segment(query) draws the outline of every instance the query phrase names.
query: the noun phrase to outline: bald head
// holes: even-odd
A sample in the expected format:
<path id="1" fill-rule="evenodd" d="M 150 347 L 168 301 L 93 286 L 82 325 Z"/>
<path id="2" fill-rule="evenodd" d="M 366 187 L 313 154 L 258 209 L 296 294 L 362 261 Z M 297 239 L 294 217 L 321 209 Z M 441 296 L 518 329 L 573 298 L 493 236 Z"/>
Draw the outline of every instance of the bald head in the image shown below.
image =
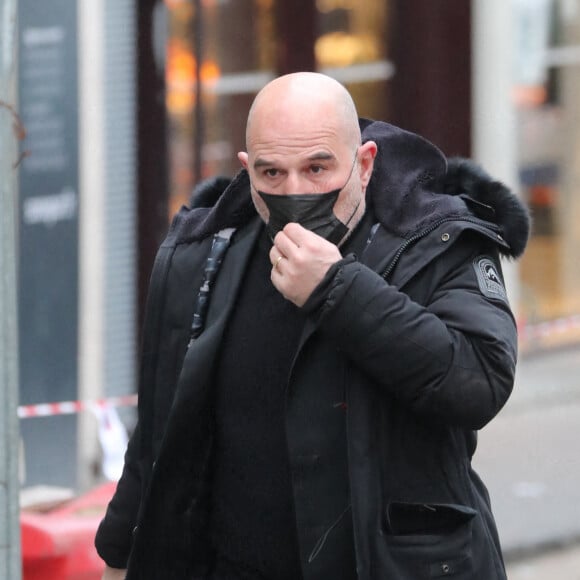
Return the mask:
<path id="1" fill-rule="evenodd" d="M 356 108 L 349 92 L 337 81 L 323 74 L 308 72 L 300 72 L 279 77 L 269 83 L 258 93 L 249 112 L 246 131 L 246 144 L 249 151 L 254 141 L 261 138 L 264 130 L 277 129 L 279 135 L 287 134 L 291 137 L 293 131 L 301 131 L 327 125 L 349 144 L 355 146 L 360 144 L 361 138 Z"/>
<path id="2" fill-rule="evenodd" d="M 371 175 L 377 148 L 375 142 L 369 141 L 362 145 L 357 112 L 350 94 L 339 82 L 325 75 L 314 73 L 295 73 L 277 78 L 262 89 L 255 99 L 249 113 L 246 134 L 247 151 L 239 151 L 238 158 L 250 177 L 252 199 L 258 213 L 265 223 L 269 223 L 270 211 L 262 197 L 263 193 L 275 195 L 318 194 L 339 191 L 338 198 L 332 210 L 335 217 L 350 228 L 354 228 L 365 211 L 365 191 Z"/>

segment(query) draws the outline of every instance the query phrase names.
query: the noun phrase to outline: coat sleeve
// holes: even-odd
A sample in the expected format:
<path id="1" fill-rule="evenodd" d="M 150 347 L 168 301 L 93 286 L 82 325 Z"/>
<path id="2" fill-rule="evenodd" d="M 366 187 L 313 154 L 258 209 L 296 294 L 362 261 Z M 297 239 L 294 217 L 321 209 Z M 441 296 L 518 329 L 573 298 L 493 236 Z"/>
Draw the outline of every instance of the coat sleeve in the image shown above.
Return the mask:
<path id="1" fill-rule="evenodd" d="M 353 260 L 345 260 L 333 269 L 305 306 L 310 315 L 316 317 L 319 329 L 337 343 L 337 347 L 347 355 L 359 369 L 372 379 L 378 387 L 414 411 L 435 421 L 472 429 L 479 429 L 495 416 L 507 400 L 513 387 L 517 349 L 517 334 L 515 322 L 506 299 L 491 298 L 484 294 L 479 284 L 474 260 L 480 255 L 482 249 L 463 244 L 434 261 L 401 291 L 369 268 Z M 501 272 L 497 250 L 487 247 L 486 254 Z M 414 284 L 420 286 L 424 302 L 420 304 L 411 298 Z"/>
<path id="2" fill-rule="evenodd" d="M 126 450 L 124 468 L 115 493 L 108 506 L 105 515 L 98 528 L 95 539 L 95 546 L 98 553 L 108 566 L 115 568 L 126 568 L 133 541 L 133 531 L 137 523 L 145 479 L 144 469 L 150 467 L 152 453 L 150 448 L 153 434 L 153 420 L 155 393 L 155 380 L 159 347 L 160 328 L 162 317 L 167 274 L 173 250 L 172 243 L 165 243 L 159 249 L 154 264 L 149 286 L 143 332 L 143 342 L 141 351 L 139 389 L 138 423 Z"/>
<path id="3" fill-rule="evenodd" d="M 122 475 L 117 485 L 116 491 L 107 508 L 105 516 L 99 526 L 95 539 L 95 546 L 100 557 L 112 568 L 126 568 L 132 545 L 133 530 L 136 524 L 141 495 L 141 477 L 138 459 L 138 450 L 140 435 L 140 430 L 138 425 L 129 442 L 125 456 L 125 462 Z"/>

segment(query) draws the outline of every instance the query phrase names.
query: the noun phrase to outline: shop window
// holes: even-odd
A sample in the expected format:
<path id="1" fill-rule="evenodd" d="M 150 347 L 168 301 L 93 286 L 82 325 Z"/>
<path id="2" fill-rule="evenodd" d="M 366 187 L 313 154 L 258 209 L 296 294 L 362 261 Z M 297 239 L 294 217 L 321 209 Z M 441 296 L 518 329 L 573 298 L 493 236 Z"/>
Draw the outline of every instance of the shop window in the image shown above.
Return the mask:
<path id="1" fill-rule="evenodd" d="M 183 203 L 187 204 L 195 183 L 214 175 L 233 176 L 239 169 L 236 153 L 244 148 L 245 122 L 247 111 L 256 92 L 272 77 L 275 57 L 274 26 L 272 12 L 273 0 L 166 0 L 169 16 L 169 35 L 167 49 L 167 91 L 166 102 L 169 121 L 170 211 L 172 215 Z"/>
<path id="2" fill-rule="evenodd" d="M 311 37 L 309 47 L 315 55 L 314 68 L 335 77 L 351 91 L 361 115 L 376 118 L 387 118 L 386 85 L 393 71 L 387 53 L 386 31 L 389 3 L 384 0 L 310 0 L 304 0 L 294 13 L 292 4 L 280 4 L 283 0 L 164 0 L 169 16 L 169 32 L 167 46 L 167 88 L 166 103 L 169 122 L 170 214 L 189 200 L 194 184 L 207 177 L 217 175 L 233 176 L 239 169 L 236 153 L 245 148 L 245 125 L 247 113 L 255 94 L 281 69 L 294 67 L 300 59 L 292 59 L 293 54 L 283 54 L 282 46 L 303 47 L 305 28 L 318 30 L 313 47 Z M 283 16 L 291 16 L 286 23 Z M 285 45 L 283 39 L 293 41 Z"/>
<path id="3" fill-rule="evenodd" d="M 570 319 L 580 313 L 580 226 L 580 85 L 580 3 L 567 0 L 539 0 L 532 2 L 514 0 L 518 25 L 515 36 L 518 49 L 518 55 L 514 96 L 517 108 L 518 149 L 521 189 L 532 211 L 533 221 L 532 235 L 528 249 L 521 262 L 522 295 L 521 314 L 524 320 L 533 323 L 558 319 Z"/>
<path id="4" fill-rule="evenodd" d="M 387 82 L 393 73 L 393 65 L 388 59 L 386 34 L 389 3 L 384 0 L 372 0 L 365 2 L 354 0 L 316 0 L 318 19 L 318 36 L 314 45 L 317 69 L 336 78 L 346 86 L 352 94 L 360 114 L 366 117 L 384 119 L 388 117 Z"/>

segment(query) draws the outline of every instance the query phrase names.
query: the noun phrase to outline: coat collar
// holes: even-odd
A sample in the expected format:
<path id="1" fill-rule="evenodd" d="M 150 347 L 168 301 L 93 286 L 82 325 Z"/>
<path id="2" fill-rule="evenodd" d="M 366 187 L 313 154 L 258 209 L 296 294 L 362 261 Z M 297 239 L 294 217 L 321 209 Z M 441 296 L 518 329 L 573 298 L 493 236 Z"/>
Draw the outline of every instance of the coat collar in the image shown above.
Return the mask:
<path id="1" fill-rule="evenodd" d="M 377 143 L 378 152 L 372 177 L 367 190 L 367 203 L 383 227 L 393 235 L 406 239 L 419 231 L 427 229 L 442 220 L 476 219 L 500 233 L 506 243 L 500 245 L 500 251 L 511 257 L 519 257 L 526 246 L 530 228 L 529 213 L 520 200 L 502 183 L 493 179 L 470 160 L 455 158 L 448 160 L 436 146 L 420 136 L 384 122 L 360 119 L 363 141 L 373 140 Z M 242 169 L 233 180 L 213 179 L 201 184 L 196 190 L 198 199 L 203 199 L 203 205 L 209 205 L 207 196 L 217 200 L 212 207 L 183 207 L 177 215 L 172 226 L 177 243 L 202 239 L 225 227 L 240 227 L 257 215 L 251 199 L 248 173 Z"/>
<path id="2" fill-rule="evenodd" d="M 471 160 L 457 158 L 446 159 L 439 149 L 422 137 L 387 123 L 365 120 L 361 120 L 364 141 L 373 140 L 378 144 L 378 153 L 368 192 L 368 201 L 382 226 L 394 235 L 407 239 L 418 232 L 427 230 L 442 220 L 477 220 L 497 230 L 506 243 L 500 245 L 500 252 L 512 257 L 519 257 L 523 251 L 529 237 L 530 223 L 528 211 L 520 200 L 502 183 L 493 179 Z"/>

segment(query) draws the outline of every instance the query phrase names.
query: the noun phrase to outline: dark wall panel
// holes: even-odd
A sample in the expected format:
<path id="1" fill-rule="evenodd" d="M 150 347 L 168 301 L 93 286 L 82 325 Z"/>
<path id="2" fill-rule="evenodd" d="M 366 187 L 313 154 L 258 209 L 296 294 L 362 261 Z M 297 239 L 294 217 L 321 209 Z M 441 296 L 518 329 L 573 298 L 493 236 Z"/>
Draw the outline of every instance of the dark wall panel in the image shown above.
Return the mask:
<path id="1" fill-rule="evenodd" d="M 391 121 L 408 129 L 420 133 L 434 142 L 447 154 L 470 155 L 471 144 L 471 3 L 467 0 L 393 0 L 389 32 L 390 52 L 397 71 L 390 85 L 391 101 Z"/>

